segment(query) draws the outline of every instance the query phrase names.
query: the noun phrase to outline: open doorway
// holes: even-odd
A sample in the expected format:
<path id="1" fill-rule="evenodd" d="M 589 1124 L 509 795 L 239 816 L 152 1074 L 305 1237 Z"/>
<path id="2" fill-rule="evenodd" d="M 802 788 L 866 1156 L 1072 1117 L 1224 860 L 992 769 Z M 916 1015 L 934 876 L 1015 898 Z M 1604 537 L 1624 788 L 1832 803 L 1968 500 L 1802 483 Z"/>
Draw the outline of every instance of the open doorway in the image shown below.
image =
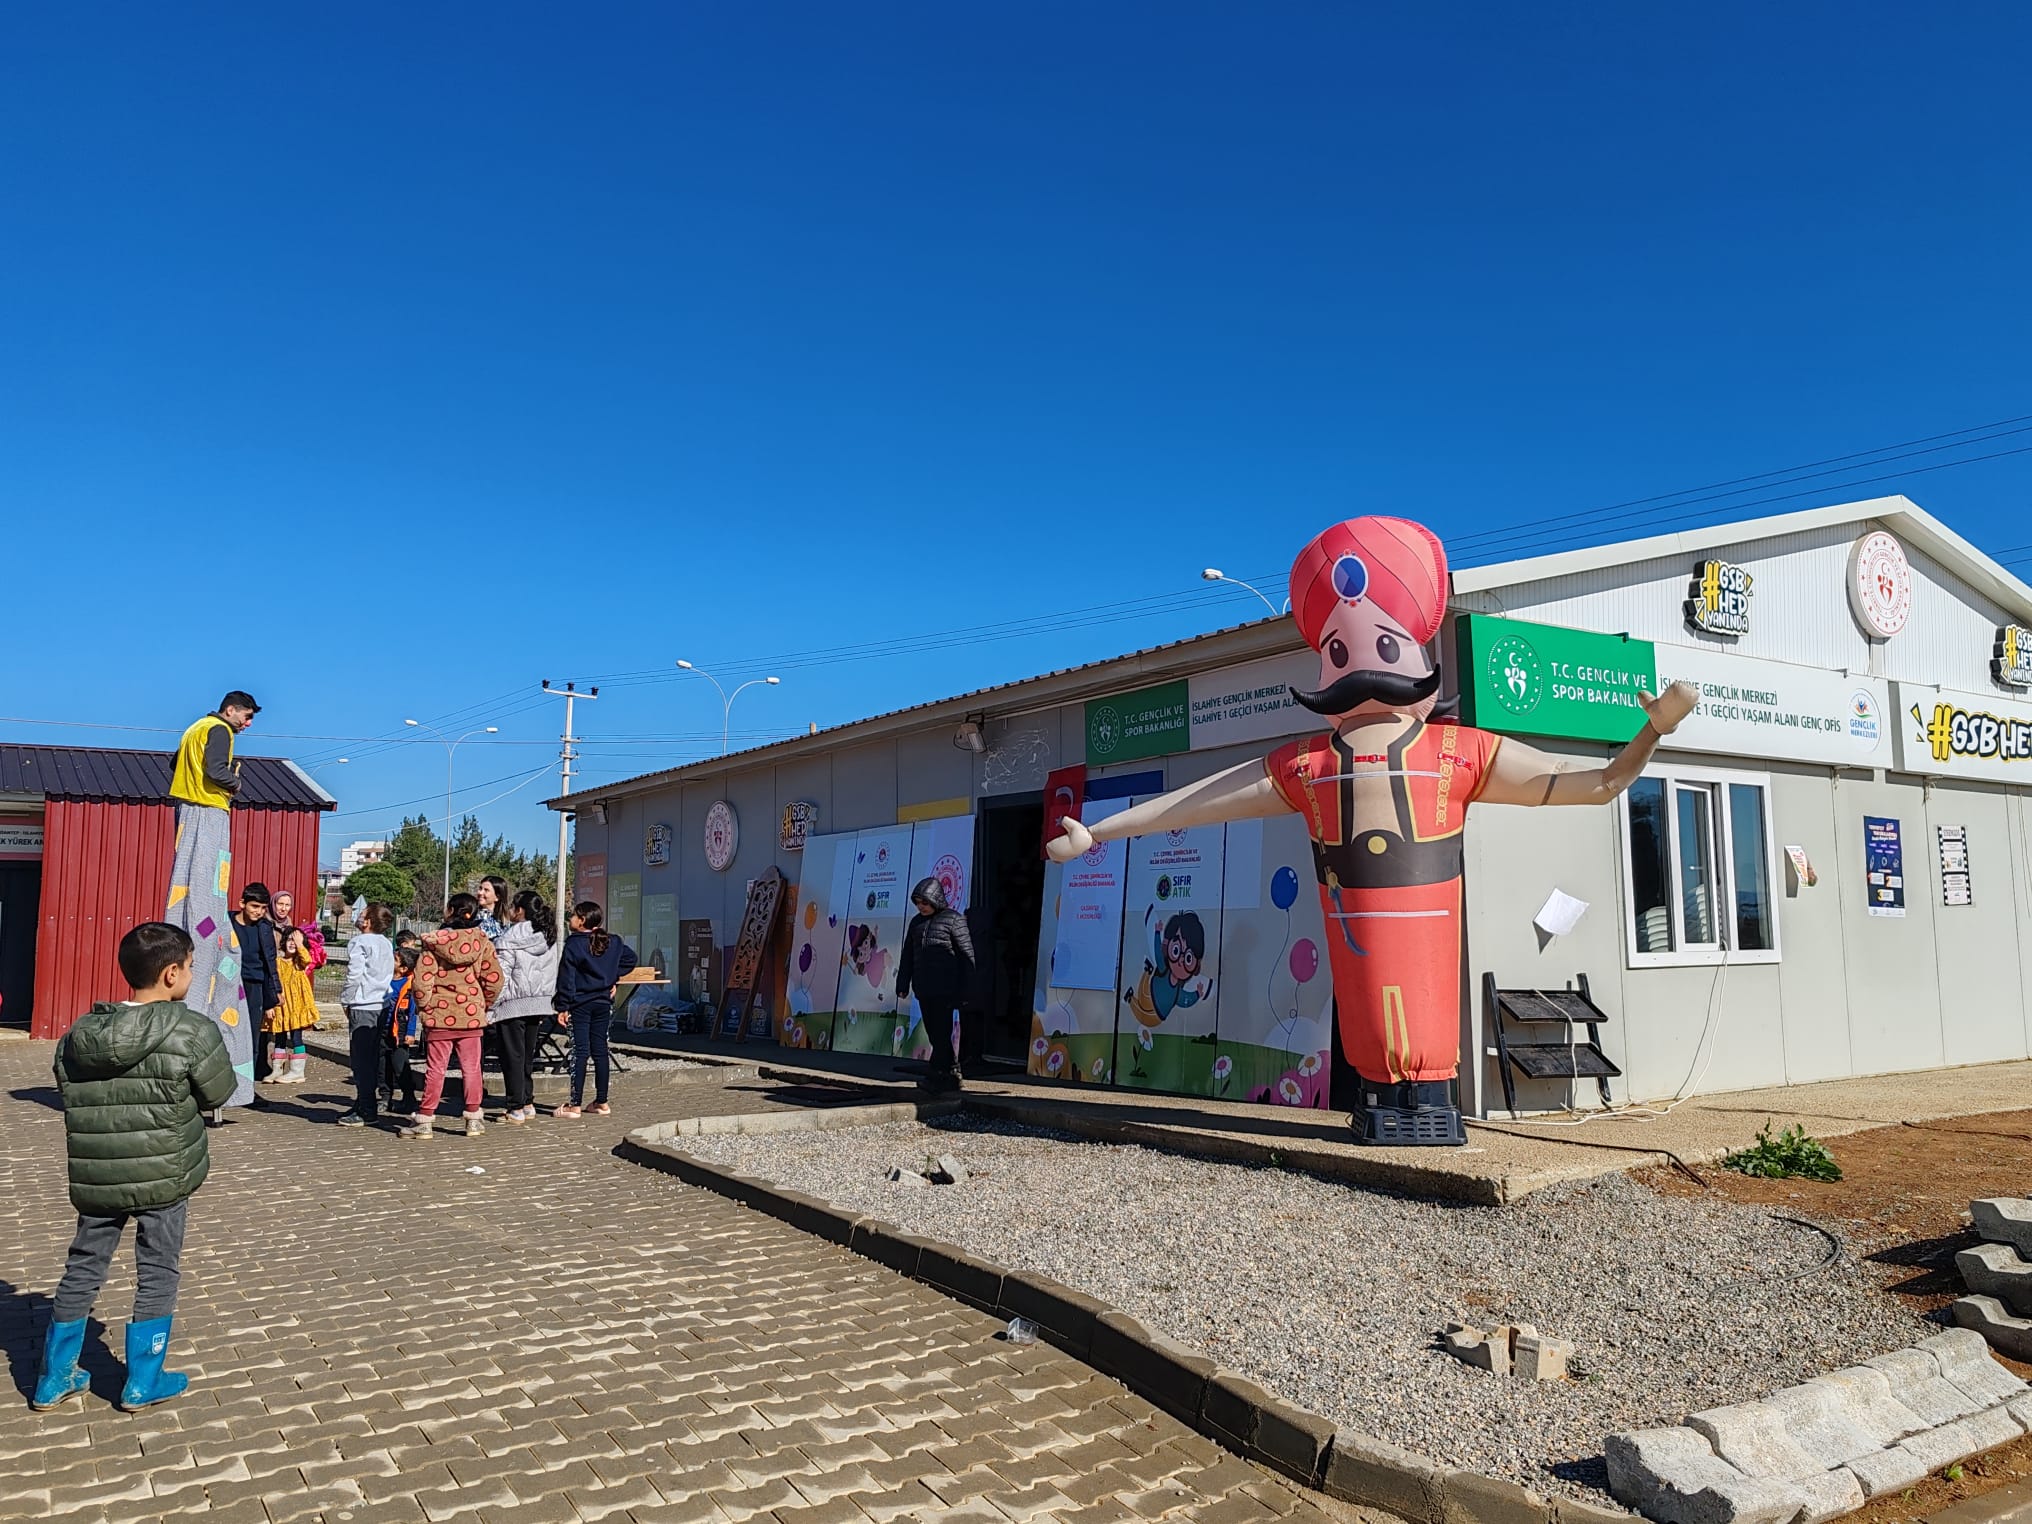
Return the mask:
<path id="1" fill-rule="evenodd" d="M 980 962 L 983 1009 L 981 1057 L 1024 1065 L 1027 1059 L 1045 871 L 1041 847 L 1044 813 L 1042 793 L 1028 793 L 981 800 L 978 808 L 975 885 L 970 918 Z"/>
<path id="2" fill-rule="evenodd" d="M 37 861 L 0 861 L 0 1027 L 27 1027 L 31 1020 L 37 931 L 40 914 L 41 863 Z"/>

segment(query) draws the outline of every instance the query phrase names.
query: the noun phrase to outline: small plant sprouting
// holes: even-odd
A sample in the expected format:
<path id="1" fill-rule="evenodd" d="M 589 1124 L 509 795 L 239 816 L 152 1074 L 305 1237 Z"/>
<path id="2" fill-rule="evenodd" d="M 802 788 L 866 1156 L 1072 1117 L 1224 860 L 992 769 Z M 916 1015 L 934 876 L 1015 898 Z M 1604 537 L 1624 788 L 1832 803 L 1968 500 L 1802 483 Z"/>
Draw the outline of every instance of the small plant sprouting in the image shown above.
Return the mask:
<path id="1" fill-rule="evenodd" d="M 1806 1134 L 1800 1125 L 1794 1123 L 1774 1138 L 1768 1119 L 1752 1146 L 1728 1155 L 1721 1160 L 1721 1168 L 1752 1176 L 1766 1178 L 1804 1178 L 1826 1183 L 1842 1179 L 1842 1171 L 1824 1144 Z"/>

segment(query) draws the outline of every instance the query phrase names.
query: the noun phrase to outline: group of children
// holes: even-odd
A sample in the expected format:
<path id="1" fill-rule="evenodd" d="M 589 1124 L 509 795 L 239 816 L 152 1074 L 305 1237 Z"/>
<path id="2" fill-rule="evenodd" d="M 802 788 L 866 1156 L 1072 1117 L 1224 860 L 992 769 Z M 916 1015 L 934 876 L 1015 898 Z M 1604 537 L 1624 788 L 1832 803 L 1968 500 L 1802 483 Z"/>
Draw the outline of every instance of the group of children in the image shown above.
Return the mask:
<path id="1" fill-rule="evenodd" d="M 400 1091 L 409 1121 L 399 1135 L 412 1141 L 432 1138 L 449 1066 L 456 1058 L 463 1083 L 463 1125 L 468 1137 L 484 1133 L 481 1042 L 490 1031 L 498 1042 L 506 1104 L 500 1120 L 518 1126 L 536 1119 L 533 1067 L 550 1031 L 566 1027 L 572 1034 L 571 1099 L 551 1113 L 559 1118 L 609 1114 L 609 1033 L 615 984 L 638 965 L 633 949 L 604 929 L 602 906 L 589 900 L 572 907 L 568 934 L 560 941 L 556 913 L 536 890 L 512 893 L 506 883 L 490 876 L 475 893 L 452 895 L 442 927 L 423 936 L 407 931 L 388 941 L 392 917 L 383 905 L 367 905 L 356 919 L 360 930 L 349 946 L 350 972 L 340 1000 L 347 1010 L 355 1101 L 339 1125 L 360 1127 L 375 1122 L 384 1096 Z M 590 1105 L 583 1100 L 588 1067 L 596 1084 Z M 420 1097 L 415 1065 L 419 1052 L 424 1062 Z"/>
<path id="2" fill-rule="evenodd" d="M 155 921 L 134 927 L 120 942 L 117 961 L 133 998 L 94 1005 L 57 1045 L 54 1069 L 64 1108 L 70 1198 L 78 1219 L 48 1328 L 31 1406 L 47 1411 L 82 1395 L 90 1383 L 78 1365 L 89 1315 L 127 1225 L 136 1227 L 136 1294 L 126 1338 L 127 1375 L 119 1405 L 130 1412 L 178 1396 L 188 1377 L 163 1369 L 173 1321 L 189 1201 L 210 1169 L 206 1121 L 230 1100 L 237 1081 L 218 1026 L 183 1003 L 192 980 L 194 943 L 181 927 Z M 384 905 L 368 905 L 358 914 L 345 991 L 356 1100 L 339 1123 L 360 1127 L 375 1119 L 382 1091 L 401 1091 L 413 1118 L 400 1137 L 429 1139 L 451 1058 L 461 1063 L 467 1135 L 483 1132 L 481 1039 L 490 1026 L 500 1037 L 509 1124 L 534 1120 L 532 1066 L 546 1026 L 568 1027 L 572 1035 L 571 1099 L 552 1116 L 608 1115 L 609 1033 L 616 984 L 638 965 L 633 949 L 603 928 L 600 904 L 577 903 L 561 944 L 554 910 L 533 890 L 509 896 L 506 883 L 489 878 L 477 894 L 452 895 L 440 930 L 388 937 L 394 918 Z M 291 967 L 304 977 L 303 995 L 325 949 L 306 929 L 266 922 L 286 898 L 251 884 L 234 920 L 257 977 L 274 970 L 274 1005 L 266 987 L 248 988 L 247 1010 L 269 1013 L 271 1083 L 295 1083 L 303 1077 L 301 1034 L 317 1019 L 298 1027 L 277 1025 Z M 426 1065 L 419 1101 L 412 1062 L 420 1046 Z M 597 1086 L 592 1104 L 582 1105 L 588 1066 Z"/>

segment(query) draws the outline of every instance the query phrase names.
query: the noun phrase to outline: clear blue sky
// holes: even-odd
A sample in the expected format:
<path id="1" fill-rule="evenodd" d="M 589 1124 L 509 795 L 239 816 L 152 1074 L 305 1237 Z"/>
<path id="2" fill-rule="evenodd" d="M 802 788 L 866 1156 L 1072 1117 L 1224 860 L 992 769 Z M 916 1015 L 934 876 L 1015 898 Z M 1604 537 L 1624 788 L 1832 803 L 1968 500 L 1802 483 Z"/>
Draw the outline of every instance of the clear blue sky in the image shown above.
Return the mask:
<path id="1" fill-rule="evenodd" d="M 443 789 L 443 750 L 292 738 L 382 736 L 408 715 L 500 723 L 503 743 L 556 736 L 538 679 L 669 672 L 679 655 L 732 676 L 780 669 L 785 684 L 741 697 L 736 732 L 802 730 L 1235 622 L 1253 605 L 1198 583 L 1202 565 L 1276 580 L 1295 546 L 1332 517 L 1379 509 L 1422 518 L 1462 545 L 1469 535 L 2030 413 L 2028 11 L 2019 6 L 1220 6 L 1160 3 L 1103 6 L 800 5 L 12 7 L 0 16 L 0 510 L 14 658 L 0 669 L 0 714 L 176 730 L 234 685 L 265 703 L 251 748 L 355 761 L 320 773 L 350 813 L 327 828 L 327 854 Z M 703 681 L 618 684 L 585 718 L 597 781 L 716 751 L 720 704 Z M 1990 549 L 2024 546 L 2031 453 L 1748 509 L 1761 513 L 1901 489 Z M 479 804 L 554 757 L 542 744 L 470 744 L 458 754 L 462 804 Z M 484 823 L 536 846 L 554 838 L 541 780 L 481 810 Z M 1126 603 L 992 642 L 909 637 Z M 151 733 L 7 725 L 6 738 L 158 745 Z M 883 643 L 891 655 L 816 662 L 795 653 Z M 1532 543 L 1620 538 L 1628 523 Z"/>

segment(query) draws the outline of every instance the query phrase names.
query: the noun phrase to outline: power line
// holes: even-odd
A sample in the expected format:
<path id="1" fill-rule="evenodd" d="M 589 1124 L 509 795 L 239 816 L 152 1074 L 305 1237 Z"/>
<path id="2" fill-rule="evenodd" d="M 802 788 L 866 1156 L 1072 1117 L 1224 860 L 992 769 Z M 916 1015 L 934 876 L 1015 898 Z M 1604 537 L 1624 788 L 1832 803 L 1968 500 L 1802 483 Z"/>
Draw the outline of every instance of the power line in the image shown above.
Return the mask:
<path id="1" fill-rule="evenodd" d="M 1856 487 L 1875 485 L 1967 465 L 2032 453 L 2032 444 L 1974 457 L 1834 484 L 1836 490 L 1844 491 Z M 1818 496 L 1829 490 L 1825 487 L 1813 487 L 1794 492 L 1777 494 L 1733 505 L 1732 511 L 1794 500 L 1801 497 Z M 1658 522 L 1664 525 L 1678 525 L 1689 519 L 1704 517 L 1704 511 L 1697 509 L 1691 512 L 1669 516 Z M 1515 548 L 1496 560 L 1507 559 L 1517 554 Z M 1470 562 L 1476 565 L 1494 564 L 1490 562 Z"/>
<path id="2" fill-rule="evenodd" d="M 1605 516 L 1632 517 L 1628 511 L 1655 506 L 1684 507 L 1690 504 L 1672 500 L 1710 501 L 1810 479 L 1801 473 L 1814 472 L 1816 476 L 1838 475 L 1849 470 L 1977 444 L 2032 431 L 2032 414 L 1986 424 L 1699 486 L 1577 512 L 1544 517 L 1524 523 L 1453 538 L 1453 545 L 1470 553 L 1485 543 L 1503 541 L 1522 531 L 1536 533 L 1560 525 L 1583 525 L 1592 528 L 1608 521 Z M 1972 434 L 1984 436 L 1941 445 L 1935 442 Z M 1836 467 L 1829 471 L 1815 471 L 1820 467 Z"/>

